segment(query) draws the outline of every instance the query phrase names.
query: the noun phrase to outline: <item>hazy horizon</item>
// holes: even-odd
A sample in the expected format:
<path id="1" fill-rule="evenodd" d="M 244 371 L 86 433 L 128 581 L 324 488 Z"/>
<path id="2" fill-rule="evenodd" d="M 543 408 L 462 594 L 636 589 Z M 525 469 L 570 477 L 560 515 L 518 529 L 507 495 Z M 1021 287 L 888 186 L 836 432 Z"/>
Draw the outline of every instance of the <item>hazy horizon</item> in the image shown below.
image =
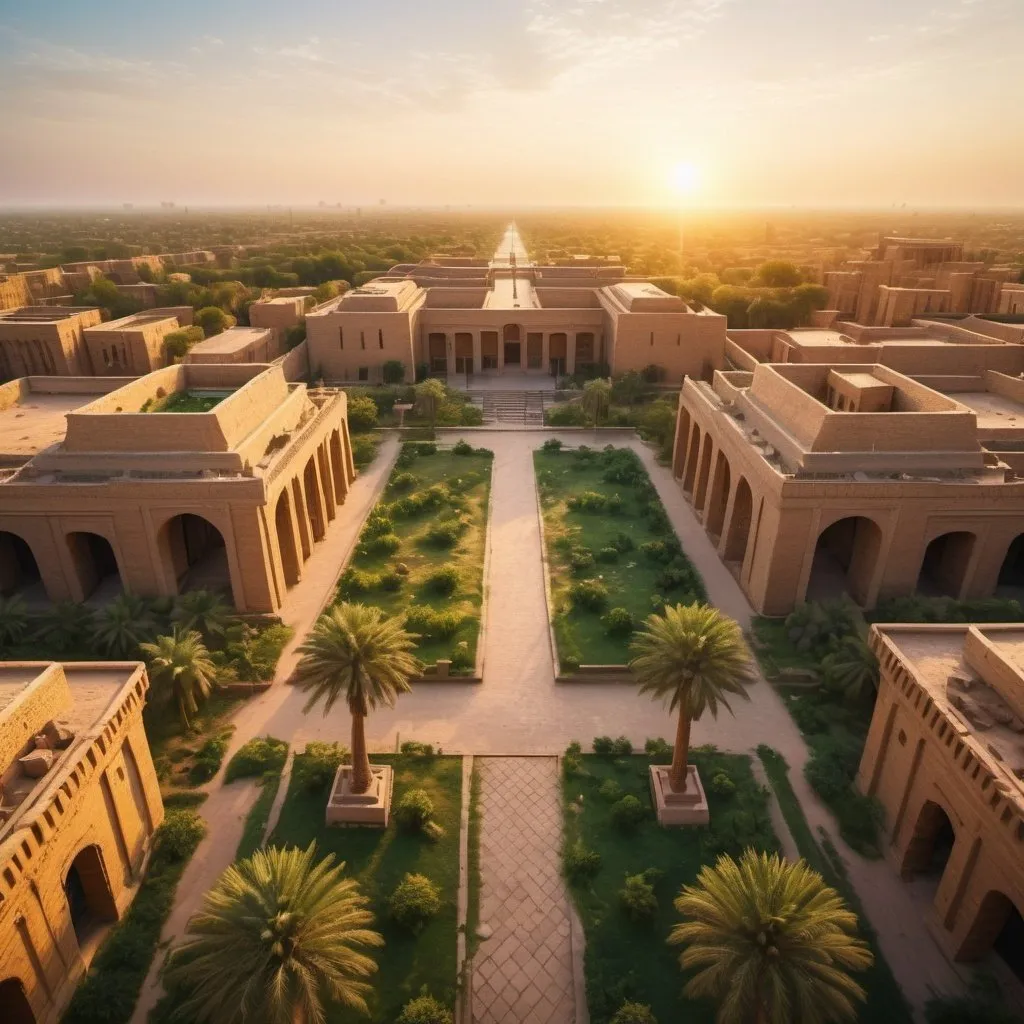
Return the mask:
<path id="1" fill-rule="evenodd" d="M 803 0 L 771 5 L 742 0 L 515 0 L 499 5 L 383 0 L 371 6 L 342 3 L 329 10 L 311 0 L 279 5 L 260 0 L 182 1 L 169 10 L 109 0 L 86 6 L 64 0 L 0 1 L 0 98 L 4 98 L 6 152 L 0 171 L 0 208 L 97 209 L 156 206 L 162 200 L 204 209 L 315 208 L 317 203 L 487 210 L 570 207 L 851 210 L 1013 210 L 1023 206 L 1024 133 L 1015 131 L 1024 27 L 1019 0 L 841 0 L 829 5 Z M 673 167 L 693 167 L 699 185 L 685 196 L 672 187 Z"/>

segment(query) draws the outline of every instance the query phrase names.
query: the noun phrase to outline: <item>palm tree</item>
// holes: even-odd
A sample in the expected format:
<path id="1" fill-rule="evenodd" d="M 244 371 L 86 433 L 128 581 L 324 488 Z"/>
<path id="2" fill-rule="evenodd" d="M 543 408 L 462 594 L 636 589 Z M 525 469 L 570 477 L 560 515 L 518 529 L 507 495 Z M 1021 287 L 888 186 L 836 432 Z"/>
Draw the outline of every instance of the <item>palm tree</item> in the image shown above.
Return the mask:
<path id="1" fill-rule="evenodd" d="M 847 973 L 865 969 L 874 961 L 865 942 L 856 937 L 857 919 L 836 891 L 802 860 L 795 863 L 748 848 L 738 863 L 728 856 L 721 856 L 715 865 L 702 867 L 695 886 L 685 886 L 673 905 L 685 920 L 672 929 L 668 942 L 687 945 L 679 960 L 683 969 L 698 969 L 683 991 L 691 997 L 710 997 L 718 1002 L 717 1024 L 824 1024 L 831 1021 L 856 1020 L 855 1002 L 865 999 L 864 990 Z"/>
<path id="2" fill-rule="evenodd" d="M 25 638 L 29 630 L 30 619 L 27 605 L 19 595 L 13 595 L 7 598 L 0 598 L 0 650 L 19 644 Z"/>
<path id="3" fill-rule="evenodd" d="M 822 668 L 827 685 L 839 689 L 850 703 L 858 703 L 872 698 L 878 689 L 880 668 L 877 657 L 863 637 L 855 634 L 844 636 L 837 644 L 836 648 L 822 659 Z"/>
<path id="4" fill-rule="evenodd" d="M 686 791 L 690 724 L 708 710 L 716 718 L 720 705 L 731 711 L 726 695 L 735 694 L 749 700 L 745 686 L 751 679 L 750 659 L 739 625 L 712 606 L 696 604 L 667 606 L 663 615 L 653 614 L 647 618 L 644 630 L 636 632 L 630 645 L 635 654 L 629 665 L 640 685 L 640 692 L 668 701 L 670 710 L 678 711 L 677 732 L 669 778 L 672 789 L 677 792 Z"/>
<path id="5" fill-rule="evenodd" d="M 207 590 L 194 590 L 182 594 L 178 599 L 171 618 L 182 630 L 198 630 L 208 643 L 216 639 L 223 638 L 231 623 L 232 615 L 230 608 L 219 593 Z"/>
<path id="6" fill-rule="evenodd" d="M 146 601 L 136 595 L 123 592 L 98 611 L 94 617 L 94 636 L 101 649 L 110 657 L 123 657 L 134 653 L 143 642 L 154 634 L 155 624 Z"/>
<path id="7" fill-rule="evenodd" d="M 611 387 L 610 382 L 604 379 L 598 378 L 585 383 L 583 390 L 582 405 L 584 410 L 593 421 L 595 428 L 599 426 L 601 420 L 607 415 L 610 405 Z"/>
<path id="8" fill-rule="evenodd" d="M 405 631 L 403 618 L 385 616 L 381 609 L 352 603 L 342 603 L 320 616 L 309 636 L 298 649 L 300 660 L 294 675 L 294 682 L 310 695 L 304 709 L 305 713 L 322 700 L 325 716 L 339 699 L 344 699 L 352 716 L 351 750 L 353 771 L 351 785 L 353 793 L 365 793 L 372 781 L 365 739 L 365 716 L 380 705 L 393 707 L 399 693 L 411 691 L 410 677 L 421 671 L 422 665 L 412 653 L 418 636 Z"/>
<path id="9" fill-rule="evenodd" d="M 377 970 L 376 962 L 363 949 L 383 946 L 383 938 L 370 928 L 374 918 L 355 880 L 343 877 L 344 863 L 335 864 L 333 853 L 316 862 L 315 842 L 305 850 L 270 847 L 230 866 L 206 895 L 201 909 L 189 922 L 185 943 L 172 954 L 166 973 L 168 985 L 180 985 L 187 994 L 177 1010 L 184 1019 L 225 1024 L 254 1020 L 271 1024 L 320 1024 L 325 1021 L 324 1002 L 331 999 L 367 1014 L 366 996 L 372 988 L 365 980 Z"/>
<path id="10" fill-rule="evenodd" d="M 191 716 L 197 712 L 199 701 L 206 699 L 216 683 L 216 670 L 200 633 L 194 630 L 182 631 L 175 627 L 171 636 L 158 636 L 154 643 L 141 643 L 140 648 L 147 658 L 151 679 L 165 700 L 175 700 L 184 729 L 191 730 Z"/>
<path id="11" fill-rule="evenodd" d="M 34 637 L 45 650 L 61 654 L 66 654 L 74 650 L 85 641 L 91 629 L 93 621 L 93 612 L 86 606 L 69 599 L 55 604 L 40 618 L 38 629 Z"/>

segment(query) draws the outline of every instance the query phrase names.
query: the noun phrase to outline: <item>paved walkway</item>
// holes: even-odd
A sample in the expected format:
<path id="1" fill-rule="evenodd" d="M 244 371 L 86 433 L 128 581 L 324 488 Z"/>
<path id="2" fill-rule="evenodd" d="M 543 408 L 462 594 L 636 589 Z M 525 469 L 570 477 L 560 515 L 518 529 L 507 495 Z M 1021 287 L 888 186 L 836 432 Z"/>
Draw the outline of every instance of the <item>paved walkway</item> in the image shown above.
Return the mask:
<path id="1" fill-rule="evenodd" d="M 576 1021 L 570 907 L 558 860 L 563 828 L 556 758 L 504 757 L 478 759 L 476 763 L 481 776 L 481 887 L 480 922 L 493 932 L 476 953 L 473 971 L 473 1024 L 572 1024 Z"/>

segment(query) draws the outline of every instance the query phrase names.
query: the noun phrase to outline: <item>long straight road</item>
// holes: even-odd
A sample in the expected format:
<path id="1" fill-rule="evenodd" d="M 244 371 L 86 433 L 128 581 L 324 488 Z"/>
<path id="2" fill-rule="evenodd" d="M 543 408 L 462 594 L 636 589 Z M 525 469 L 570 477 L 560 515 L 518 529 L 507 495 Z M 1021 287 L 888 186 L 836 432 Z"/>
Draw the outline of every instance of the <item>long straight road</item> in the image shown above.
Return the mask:
<path id="1" fill-rule="evenodd" d="M 491 267 L 496 269 L 507 268 L 511 265 L 510 254 L 514 254 L 517 267 L 524 267 L 530 265 L 529 257 L 514 220 L 508 227 L 491 260 Z"/>

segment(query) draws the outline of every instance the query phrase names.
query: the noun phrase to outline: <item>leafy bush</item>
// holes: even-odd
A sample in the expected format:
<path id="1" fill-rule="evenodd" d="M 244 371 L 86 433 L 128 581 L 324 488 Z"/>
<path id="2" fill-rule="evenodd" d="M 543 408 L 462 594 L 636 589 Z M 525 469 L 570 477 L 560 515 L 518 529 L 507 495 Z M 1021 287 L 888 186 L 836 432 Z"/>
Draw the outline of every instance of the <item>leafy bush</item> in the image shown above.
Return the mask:
<path id="1" fill-rule="evenodd" d="M 404 450 L 408 450 L 418 457 L 428 457 L 436 454 L 437 450 L 437 444 L 433 442 L 423 441 L 407 442 L 403 447 Z"/>
<path id="2" fill-rule="evenodd" d="M 714 794 L 724 797 L 729 797 L 735 794 L 736 786 L 732 778 L 725 771 L 720 771 L 711 777 L 710 787 Z"/>
<path id="3" fill-rule="evenodd" d="M 457 590 L 460 580 L 458 570 L 452 566 L 446 566 L 432 572 L 426 579 L 425 584 L 426 588 L 436 593 L 448 596 L 452 594 Z"/>
<path id="4" fill-rule="evenodd" d="M 569 591 L 569 597 L 573 607 L 578 609 L 597 612 L 607 607 L 609 596 L 607 588 L 603 583 L 593 580 L 585 580 L 573 584 Z"/>
<path id="5" fill-rule="evenodd" d="M 687 563 L 673 562 L 659 574 L 656 580 L 656 584 L 663 593 L 678 589 L 684 589 L 696 596 L 703 596 L 703 583 L 693 567 Z"/>
<path id="6" fill-rule="evenodd" d="M 307 791 L 318 791 L 332 784 L 339 766 L 349 758 L 348 748 L 336 742 L 311 741 L 306 746 L 301 757 L 295 760 L 294 773 L 299 784 Z"/>
<path id="7" fill-rule="evenodd" d="M 591 549 L 582 546 L 572 548 L 569 557 L 569 563 L 572 571 L 579 574 L 583 574 L 594 565 L 594 555 Z"/>
<path id="8" fill-rule="evenodd" d="M 234 754 L 227 767 L 225 775 L 225 782 L 230 782 L 238 778 L 249 777 L 261 777 L 268 772 L 278 773 L 283 769 L 287 756 L 288 746 L 286 742 L 270 736 L 261 738 L 257 737 L 249 740 Z"/>
<path id="9" fill-rule="evenodd" d="M 598 795 L 604 800 L 610 803 L 614 803 L 620 799 L 622 795 L 622 789 L 619 783 L 613 779 L 605 779 L 598 789 Z"/>
<path id="10" fill-rule="evenodd" d="M 393 520 L 386 514 L 377 508 L 368 518 L 363 528 L 362 535 L 363 539 L 382 536 L 393 532 Z"/>
<path id="11" fill-rule="evenodd" d="M 378 442 L 373 435 L 356 435 L 351 438 L 351 444 L 354 464 L 357 469 L 364 468 L 372 462 L 376 456 L 378 448 Z"/>
<path id="12" fill-rule="evenodd" d="M 633 1002 L 626 1002 L 619 1008 L 611 1019 L 610 1024 L 659 1024 L 649 1005 Z"/>
<path id="13" fill-rule="evenodd" d="M 400 590 L 404 581 L 404 576 L 395 569 L 391 569 L 381 574 L 378 582 L 380 587 L 386 591 L 392 592 L 396 592 Z"/>
<path id="14" fill-rule="evenodd" d="M 577 839 L 573 842 L 565 844 L 563 848 L 563 870 L 569 882 L 575 885 L 582 884 L 591 878 L 599 871 L 601 864 L 601 854 L 587 848 L 581 839 Z"/>
<path id="15" fill-rule="evenodd" d="M 395 533 L 388 533 L 377 536 L 365 538 L 360 541 L 358 548 L 360 553 L 370 557 L 394 554 L 401 546 L 401 539 Z"/>
<path id="16" fill-rule="evenodd" d="M 626 553 L 634 549 L 635 544 L 631 536 L 627 533 L 623 531 L 618 531 L 612 541 L 612 546 L 620 553 Z"/>
<path id="17" fill-rule="evenodd" d="M 545 425 L 560 427 L 585 426 L 587 421 L 586 413 L 580 404 L 574 402 L 570 403 L 560 404 L 545 410 Z"/>
<path id="18" fill-rule="evenodd" d="M 649 561 L 656 564 L 666 561 L 673 553 L 669 551 L 669 547 L 664 541 L 658 540 L 653 540 L 640 545 L 640 553 L 644 555 Z"/>
<path id="19" fill-rule="evenodd" d="M 557 452 L 561 450 L 563 446 L 563 442 L 556 438 L 550 438 L 545 440 L 541 447 L 541 451 L 552 452 Z"/>
<path id="20" fill-rule="evenodd" d="M 617 757 L 623 757 L 631 755 L 633 751 L 632 742 L 626 735 L 621 735 L 613 741 L 612 748 L 612 754 Z"/>
<path id="21" fill-rule="evenodd" d="M 453 611 L 437 612 L 427 606 L 413 606 L 406 611 L 406 627 L 409 631 L 418 635 L 423 639 L 429 641 L 445 639 L 451 639 L 457 632 L 464 620 L 464 616 Z"/>
<path id="22" fill-rule="evenodd" d="M 401 743 L 400 748 L 401 755 L 409 756 L 419 758 L 432 758 L 435 753 L 434 748 L 432 744 L 427 744 L 417 741 L 408 740 Z"/>
<path id="23" fill-rule="evenodd" d="M 167 814 L 164 821 L 156 832 L 156 841 L 161 851 L 162 858 L 174 862 L 180 862 L 189 858 L 206 833 L 206 825 L 196 813 L 186 810 L 179 810 Z"/>
<path id="24" fill-rule="evenodd" d="M 392 477 L 389 485 L 389 489 L 399 492 L 410 491 L 418 482 L 418 478 L 412 473 L 407 471 L 403 471 Z"/>
<path id="25" fill-rule="evenodd" d="M 363 595 L 376 588 L 379 583 L 379 576 L 353 567 L 349 567 L 343 574 L 339 582 L 339 595 L 346 598 Z"/>
<path id="26" fill-rule="evenodd" d="M 582 766 L 582 751 L 581 744 L 577 741 L 572 741 L 567 747 L 563 755 L 562 762 L 563 773 L 567 778 L 578 774 Z"/>
<path id="27" fill-rule="evenodd" d="M 206 740 L 196 755 L 188 774 L 189 782 L 194 785 L 199 785 L 212 779 L 219 769 L 228 745 L 228 739 L 230 731 Z"/>
<path id="28" fill-rule="evenodd" d="M 622 513 L 624 505 L 623 500 L 620 495 L 616 493 L 607 498 L 605 509 L 610 515 L 618 515 Z"/>
<path id="29" fill-rule="evenodd" d="M 620 551 L 614 546 L 600 548 L 596 555 L 596 559 L 600 562 L 607 564 L 618 562 Z"/>
<path id="30" fill-rule="evenodd" d="M 807 602 L 796 607 L 785 619 L 786 636 L 798 651 L 823 656 L 831 650 L 834 643 L 846 636 L 858 634 L 854 609 L 845 601 L 828 602 Z"/>
<path id="31" fill-rule="evenodd" d="M 574 511 L 593 512 L 605 511 L 608 500 L 604 495 L 593 491 L 585 491 L 579 494 L 570 495 L 566 502 L 568 508 Z"/>
<path id="32" fill-rule="evenodd" d="M 430 528 L 424 536 L 424 542 L 434 547 L 445 548 L 453 548 L 467 528 L 467 523 L 462 520 L 438 524 Z"/>
<path id="33" fill-rule="evenodd" d="M 483 412 L 481 408 L 475 405 L 467 403 L 460 408 L 459 413 L 459 425 L 466 426 L 480 426 L 483 422 Z"/>
<path id="34" fill-rule="evenodd" d="M 452 450 L 453 454 L 460 456 L 471 456 L 474 452 L 474 448 L 467 442 L 461 439 L 453 446 Z"/>
<path id="35" fill-rule="evenodd" d="M 653 760 L 660 760 L 671 759 L 673 752 L 673 746 L 667 742 L 664 738 L 659 737 L 655 738 L 648 738 L 645 742 L 644 750 L 646 755 Z"/>
<path id="36" fill-rule="evenodd" d="M 632 615 L 626 608 L 616 607 L 607 612 L 601 619 L 607 633 L 612 636 L 627 636 L 633 632 L 634 626 Z"/>
<path id="37" fill-rule="evenodd" d="M 395 1024 L 453 1024 L 453 1015 L 442 1003 L 430 996 L 425 988 L 419 996 L 405 1004 Z"/>
<path id="38" fill-rule="evenodd" d="M 361 432 L 373 429 L 378 424 L 378 410 L 376 404 L 370 397 L 355 395 L 348 397 L 347 409 L 348 425 L 353 432 Z"/>
<path id="39" fill-rule="evenodd" d="M 633 875 L 626 875 L 624 888 L 619 891 L 620 905 L 627 916 L 634 922 L 650 922 L 658 912 L 658 902 L 653 886 L 646 873 L 641 873 Z"/>
<path id="40" fill-rule="evenodd" d="M 404 794 L 397 806 L 395 812 L 395 817 L 400 827 L 408 831 L 421 831 L 432 818 L 434 811 L 434 803 L 424 789 L 413 789 Z"/>
<path id="41" fill-rule="evenodd" d="M 439 912 L 442 904 L 440 888 L 422 874 L 407 873 L 388 899 L 388 906 L 391 916 L 399 925 L 408 929 L 414 933 L 418 933 L 429 919 Z"/>
<path id="42" fill-rule="evenodd" d="M 825 801 L 833 801 L 849 793 L 858 769 L 861 755 L 860 745 L 855 739 L 839 740 L 826 736 L 817 736 L 812 746 L 811 755 L 805 767 L 805 776 L 812 787 Z"/>
<path id="43" fill-rule="evenodd" d="M 611 819 L 614 825 L 621 830 L 627 832 L 633 831 L 647 816 L 647 810 L 637 797 L 630 794 L 623 797 L 613 805 L 610 814 Z"/>
<path id="44" fill-rule="evenodd" d="M 602 756 L 612 756 L 614 752 L 615 744 L 614 740 L 609 736 L 602 735 L 594 738 L 592 742 L 592 748 L 595 754 Z"/>

